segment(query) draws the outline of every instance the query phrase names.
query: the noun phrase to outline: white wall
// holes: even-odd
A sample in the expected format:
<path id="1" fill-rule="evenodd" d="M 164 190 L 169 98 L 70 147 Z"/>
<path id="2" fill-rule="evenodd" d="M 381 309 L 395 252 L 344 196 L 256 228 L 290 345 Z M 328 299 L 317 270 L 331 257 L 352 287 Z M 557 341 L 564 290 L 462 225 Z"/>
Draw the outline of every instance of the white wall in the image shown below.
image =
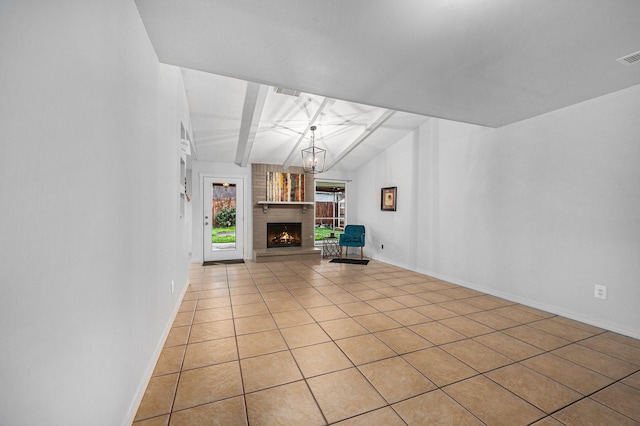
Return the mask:
<path id="1" fill-rule="evenodd" d="M 0 349 L 0 424 L 39 425 L 43 424 L 104 425 L 130 424 L 186 284 L 187 221 L 178 217 L 179 122 L 189 118 L 179 70 L 159 65 L 133 1 L 88 2 L 69 0 L 54 2 L 18 0 L 0 2 L 0 138 L 0 260 Z M 176 283 L 175 293 L 171 294 L 171 279 Z"/>
<path id="2" fill-rule="evenodd" d="M 355 179 L 358 196 L 358 222 L 367 225 L 369 254 L 373 257 L 636 337 L 640 337 L 640 311 L 636 306 L 640 296 L 637 277 L 640 273 L 640 146 L 638 139 L 640 127 L 640 85 L 498 129 L 493 129 L 441 120 L 433 119 L 359 170 Z M 398 186 L 398 212 L 380 212 L 379 191 L 382 186 Z M 608 299 L 604 301 L 593 298 L 595 284 L 608 285 Z"/>

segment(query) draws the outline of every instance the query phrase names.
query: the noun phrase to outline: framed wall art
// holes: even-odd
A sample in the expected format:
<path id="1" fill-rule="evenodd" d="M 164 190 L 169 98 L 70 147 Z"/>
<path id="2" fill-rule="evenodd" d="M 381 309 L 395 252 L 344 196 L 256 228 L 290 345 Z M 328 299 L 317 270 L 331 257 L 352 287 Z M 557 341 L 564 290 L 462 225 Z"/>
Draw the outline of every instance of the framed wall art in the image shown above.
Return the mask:
<path id="1" fill-rule="evenodd" d="M 396 211 L 397 201 L 397 187 L 387 187 L 381 189 L 381 210 L 386 211 Z"/>

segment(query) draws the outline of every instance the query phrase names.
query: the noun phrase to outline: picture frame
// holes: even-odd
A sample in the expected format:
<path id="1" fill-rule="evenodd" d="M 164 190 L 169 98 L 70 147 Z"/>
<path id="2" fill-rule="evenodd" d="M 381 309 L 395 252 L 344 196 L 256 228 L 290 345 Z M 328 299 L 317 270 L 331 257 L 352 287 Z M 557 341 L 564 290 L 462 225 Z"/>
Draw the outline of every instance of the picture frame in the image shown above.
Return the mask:
<path id="1" fill-rule="evenodd" d="M 381 211 L 396 211 L 397 203 L 397 187 L 386 187 L 381 189 Z"/>

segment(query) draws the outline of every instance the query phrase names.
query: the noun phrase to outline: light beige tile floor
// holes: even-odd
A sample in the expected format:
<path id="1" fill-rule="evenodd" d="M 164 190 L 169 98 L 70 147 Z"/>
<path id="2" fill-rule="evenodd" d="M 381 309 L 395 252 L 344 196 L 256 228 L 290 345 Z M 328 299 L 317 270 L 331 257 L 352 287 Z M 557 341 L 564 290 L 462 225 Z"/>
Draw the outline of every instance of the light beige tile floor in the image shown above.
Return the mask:
<path id="1" fill-rule="evenodd" d="M 367 266 L 323 262 L 297 262 L 195 266 L 190 269 L 188 288 L 137 413 L 134 425 L 326 425 L 434 425 L 438 424 L 475 425 L 636 425 L 640 424 L 640 341 L 373 260 Z"/>

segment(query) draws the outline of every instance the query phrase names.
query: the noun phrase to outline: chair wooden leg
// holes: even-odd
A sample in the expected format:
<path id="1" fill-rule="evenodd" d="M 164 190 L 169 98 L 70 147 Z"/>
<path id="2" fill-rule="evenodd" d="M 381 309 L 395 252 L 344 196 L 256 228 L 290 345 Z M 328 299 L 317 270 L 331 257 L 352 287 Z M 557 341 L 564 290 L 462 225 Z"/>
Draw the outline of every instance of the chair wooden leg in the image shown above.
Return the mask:
<path id="1" fill-rule="evenodd" d="M 361 260 L 363 260 L 363 247 L 360 247 L 361 256 Z"/>
<path id="2" fill-rule="evenodd" d="M 339 258 L 342 259 L 342 247 L 344 246 L 339 246 Z"/>

